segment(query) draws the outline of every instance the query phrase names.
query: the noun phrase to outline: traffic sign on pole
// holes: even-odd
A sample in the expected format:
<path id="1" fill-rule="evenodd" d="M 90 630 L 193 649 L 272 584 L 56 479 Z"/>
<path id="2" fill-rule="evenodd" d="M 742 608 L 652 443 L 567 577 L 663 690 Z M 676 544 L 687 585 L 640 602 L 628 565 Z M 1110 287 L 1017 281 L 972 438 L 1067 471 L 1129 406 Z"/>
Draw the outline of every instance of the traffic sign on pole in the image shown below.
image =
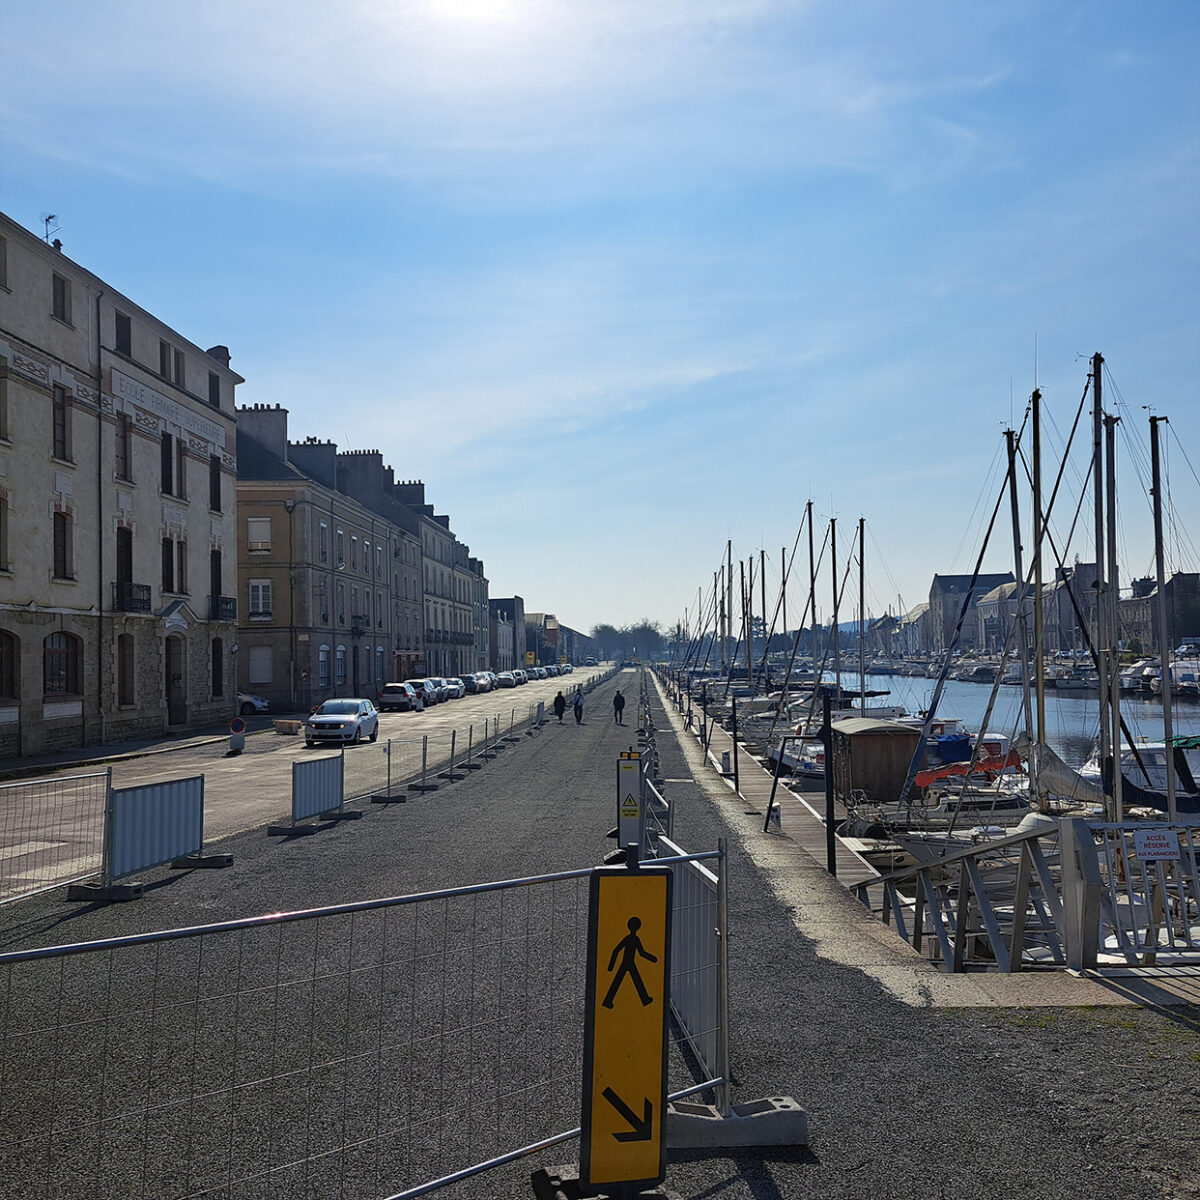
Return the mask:
<path id="1" fill-rule="evenodd" d="M 626 751 L 620 753 L 618 764 L 617 793 L 618 847 L 624 848 L 632 844 L 642 845 L 641 817 L 642 813 L 640 769 L 640 751 Z"/>
<path id="2" fill-rule="evenodd" d="M 666 1101 L 666 1030 L 670 957 L 671 869 L 636 866 L 596 868 L 590 880 L 588 953 L 585 1010 L 585 1050 L 581 1129 L 580 1183 L 591 1189 L 611 1185 L 652 1186 L 665 1177 L 664 1116 Z"/>

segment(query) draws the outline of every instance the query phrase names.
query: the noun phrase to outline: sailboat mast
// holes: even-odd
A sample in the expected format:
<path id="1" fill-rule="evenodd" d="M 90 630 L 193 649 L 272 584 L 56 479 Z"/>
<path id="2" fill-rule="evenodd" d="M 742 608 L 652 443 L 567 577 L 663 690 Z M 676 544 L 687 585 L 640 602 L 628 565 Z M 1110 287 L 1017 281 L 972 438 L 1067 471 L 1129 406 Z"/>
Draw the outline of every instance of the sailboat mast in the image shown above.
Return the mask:
<path id="1" fill-rule="evenodd" d="M 762 661 L 762 675 L 765 684 L 768 652 L 768 644 L 769 632 L 766 619 L 766 579 L 765 548 L 760 548 L 760 577 L 761 611 L 764 643 Z"/>
<path id="2" fill-rule="evenodd" d="M 1114 416 L 1105 416 L 1107 538 L 1108 560 L 1106 598 L 1106 622 L 1109 635 L 1108 644 L 1109 671 L 1107 677 L 1101 676 L 1101 689 L 1109 688 L 1109 712 L 1112 730 L 1110 740 L 1114 753 L 1113 796 L 1114 821 L 1119 822 L 1123 819 L 1121 756 L 1121 726 L 1119 692 L 1119 644 L 1117 552 L 1115 427 L 1120 419 Z"/>
<path id="3" fill-rule="evenodd" d="M 788 573 L 786 546 L 781 548 L 781 631 L 785 644 L 787 635 L 786 596 L 786 589 Z"/>
<path id="4" fill-rule="evenodd" d="M 1164 741 L 1166 765 L 1168 820 L 1177 821 L 1175 770 L 1173 754 L 1173 693 L 1170 663 L 1171 638 L 1168 623 L 1168 609 L 1165 593 L 1165 573 L 1163 544 L 1160 458 L 1158 425 L 1168 419 L 1160 417 L 1150 417 L 1153 511 L 1155 545 L 1157 601 L 1163 704 Z"/>
<path id="5" fill-rule="evenodd" d="M 837 694 L 840 702 L 841 689 L 840 676 L 840 652 L 838 619 L 839 603 L 838 570 L 836 548 L 836 518 L 831 518 L 830 524 L 831 536 L 831 570 L 833 605 L 832 614 L 832 633 L 833 661 Z"/>
<path id="6" fill-rule="evenodd" d="M 1109 696 L 1107 686 L 1110 670 L 1108 648 L 1110 640 L 1107 628 L 1107 604 L 1105 590 L 1105 553 L 1103 423 L 1101 370 L 1104 358 L 1098 352 L 1092 356 L 1094 533 L 1095 565 L 1094 643 L 1099 677 L 1099 754 L 1102 764 L 1113 752 L 1108 718 Z M 1107 801 L 1108 819 L 1116 820 L 1112 804 Z M 1119 740 L 1116 751 L 1119 758 Z"/>
<path id="7" fill-rule="evenodd" d="M 1025 615 L 1025 605 L 1022 593 L 1024 589 L 1024 573 L 1017 485 L 1015 431 L 1009 428 L 1005 433 L 1008 463 L 1011 519 L 1013 539 L 1015 575 L 1017 582 L 1017 608 L 1014 617 L 1018 624 L 1018 650 L 1021 665 L 1024 726 L 1027 731 L 1033 727 L 1029 680 L 1029 661 L 1028 630 Z"/>
<path id="8" fill-rule="evenodd" d="M 859 660 L 860 686 L 860 714 L 866 717 L 865 648 L 866 621 L 865 616 L 865 519 L 860 517 L 859 524 L 859 561 L 860 565 L 859 578 Z"/>
<path id="9" fill-rule="evenodd" d="M 1033 433 L 1033 513 L 1034 561 L 1035 681 L 1036 716 L 1035 741 L 1038 745 L 1044 744 L 1046 723 L 1045 702 L 1044 627 L 1042 557 L 1043 525 L 1041 491 L 1041 430 L 1040 426 L 1041 398 L 1040 390 L 1035 388 L 1031 396 L 1031 410 Z"/>
<path id="10" fill-rule="evenodd" d="M 806 504 L 806 517 L 808 529 L 808 548 L 810 583 L 809 605 L 811 618 L 810 635 L 810 658 L 815 659 L 817 618 L 816 605 L 816 573 L 814 551 L 814 534 L 812 516 L 813 501 L 809 500 Z"/>

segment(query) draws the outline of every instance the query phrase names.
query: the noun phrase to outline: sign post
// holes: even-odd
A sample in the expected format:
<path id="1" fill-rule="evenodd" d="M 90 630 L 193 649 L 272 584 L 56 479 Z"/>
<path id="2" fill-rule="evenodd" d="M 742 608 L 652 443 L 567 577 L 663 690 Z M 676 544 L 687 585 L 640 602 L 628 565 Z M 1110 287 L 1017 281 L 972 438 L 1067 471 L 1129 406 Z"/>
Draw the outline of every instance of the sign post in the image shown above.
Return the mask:
<path id="1" fill-rule="evenodd" d="M 618 761 L 617 786 L 618 831 L 617 844 L 622 849 L 636 844 L 640 854 L 643 843 L 643 814 L 640 751 L 621 751 Z"/>
<path id="2" fill-rule="evenodd" d="M 670 921 L 673 879 L 670 869 L 635 864 L 629 867 L 596 867 L 590 880 L 580 1182 L 586 1189 L 628 1189 L 658 1185 L 665 1177 L 664 1118 L 667 1094 L 666 1081 L 668 982 L 670 975 Z"/>

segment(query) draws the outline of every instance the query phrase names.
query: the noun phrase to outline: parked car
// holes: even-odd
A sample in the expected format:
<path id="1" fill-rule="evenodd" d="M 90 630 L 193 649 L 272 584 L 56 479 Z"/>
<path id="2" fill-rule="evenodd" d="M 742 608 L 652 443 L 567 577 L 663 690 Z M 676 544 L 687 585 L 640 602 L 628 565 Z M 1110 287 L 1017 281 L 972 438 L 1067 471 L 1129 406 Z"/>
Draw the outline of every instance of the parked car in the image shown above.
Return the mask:
<path id="1" fill-rule="evenodd" d="M 373 742 L 378 737 L 378 714 L 372 702 L 364 698 L 330 699 L 318 706 L 305 723 L 305 743 L 310 747 L 319 741 L 331 741 L 343 743 L 360 742 L 364 737 Z"/>
<path id="2" fill-rule="evenodd" d="M 517 686 L 517 681 L 513 672 L 500 672 L 497 677 L 499 688 L 513 688 Z"/>
<path id="3" fill-rule="evenodd" d="M 411 685 L 419 698 L 423 707 L 428 707 L 438 703 L 441 698 L 440 690 L 432 679 L 428 678 L 410 680 Z"/>
<path id="4" fill-rule="evenodd" d="M 573 673 L 573 664 L 567 663 L 562 665 L 562 673 L 567 674 Z"/>
<path id="5" fill-rule="evenodd" d="M 528 682 L 529 677 L 527 673 L 524 669 L 516 668 L 511 672 L 518 686 L 522 685 Z"/>
<path id="6" fill-rule="evenodd" d="M 476 693 L 488 693 L 494 689 L 494 677 L 490 672 L 483 671 L 475 673 L 476 687 Z"/>
<path id="7" fill-rule="evenodd" d="M 410 683 L 403 682 L 385 684 L 380 692 L 377 703 L 377 708 L 381 711 L 393 710 L 402 711 L 411 711 L 416 706 L 416 692 Z"/>
<path id="8" fill-rule="evenodd" d="M 467 690 L 463 679 L 459 677 L 450 677 L 442 680 L 446 690 L 447 697 L 451 699 L 456 699 L 463 698 L 466 694 Z"/>
<path id="9" fill-rule="evenodd" d="M 480 690 L 478 677 L 474 674 L 466 674 L 458 677 L 468 694 L 477 694 Z"/>
<path id="10" fill-rule="evenodd" d="M 585 658 L 584 666 L 594 666 L 598 665 L 595 657 L 589 656 Z"/>
<path id="11" fill-rule="evenodd" d="M 243 717 L 257 713 L 268 712 L 270 707 L 269 701 L 259 696 L 238 690 L 237 695 L 238 711 Z"/>

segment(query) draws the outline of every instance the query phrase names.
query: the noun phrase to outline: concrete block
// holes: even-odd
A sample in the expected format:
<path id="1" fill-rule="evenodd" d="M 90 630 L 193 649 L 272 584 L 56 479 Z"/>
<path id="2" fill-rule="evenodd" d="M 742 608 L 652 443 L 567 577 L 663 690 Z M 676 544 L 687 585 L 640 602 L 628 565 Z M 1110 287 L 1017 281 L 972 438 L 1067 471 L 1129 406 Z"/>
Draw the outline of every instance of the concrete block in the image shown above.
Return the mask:
<path id="1" fill-rule="evenodd" d="M 684 1100 L 672 1102 L 668 1107 L 665 1134 L 670 1149 L 791 1147 L 808 1145 L 807 1113 L 792 1097 L 773 1097 L 731 1106 L 731 1116 L 723 1118 L 715 1106 Z"/>

